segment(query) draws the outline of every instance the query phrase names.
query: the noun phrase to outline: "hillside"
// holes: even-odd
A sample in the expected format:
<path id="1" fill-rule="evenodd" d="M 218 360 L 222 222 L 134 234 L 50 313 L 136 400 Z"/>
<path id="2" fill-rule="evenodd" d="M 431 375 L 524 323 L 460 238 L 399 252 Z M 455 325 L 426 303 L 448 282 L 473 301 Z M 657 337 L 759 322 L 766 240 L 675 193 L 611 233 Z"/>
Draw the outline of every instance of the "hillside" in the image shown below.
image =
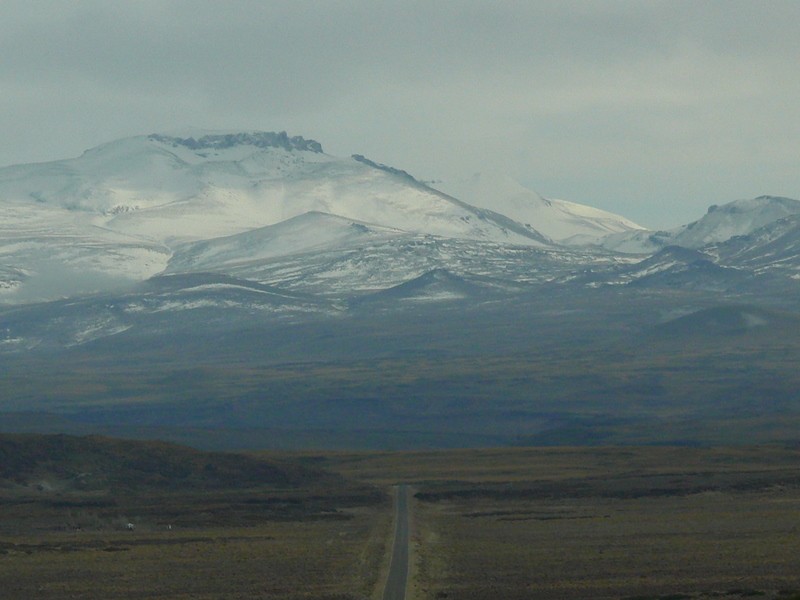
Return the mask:
<path id="1" fill-rule="evenodd" d="M 722 205 L 711 205 L 701 218 L 671 230 L 663 231 L 622 231 L 610 234 L 600 241 L 605 248 L 621 252 L 638 253 L 651 253 L 664 247 L 672 245 L 695 249 L 721 244 L 741 236 L 748 236 L 760 229 L 782 219 L 800 213 L 800 201 L 784 197 L 764 195 L 756 198 L 735 200 Z"/>
<path id="2" fill-rule="evenodd" d="M 529 224 L 537 230 L 560 244 L 575 245 L 596 244 L 611 234 L 632 234 L 645 231 L 643 227 L 621 216 L 603 210 L 569 201 L 542 197 L 508 177 L 479 173 L 461 181 L 437 183 L 433 185 L 474 205 L 492 210 L 508 216 L 520 223 Z"/>
<path id="3" fill-rule="evenodd" d="M 0 434 L 0 487 L 23 487 L 51 493 L 100 491 L 145 490 L 175 491 L 258 488 L 262 487 L 291 488 L 336 481 L 334 476 L 287 461 L 257 459 L 246 455 L 204 452 L 169 443 L 152 441 L 131 441 L 98 436 L 79 437 L 64 435 L 24 435 Z"/>

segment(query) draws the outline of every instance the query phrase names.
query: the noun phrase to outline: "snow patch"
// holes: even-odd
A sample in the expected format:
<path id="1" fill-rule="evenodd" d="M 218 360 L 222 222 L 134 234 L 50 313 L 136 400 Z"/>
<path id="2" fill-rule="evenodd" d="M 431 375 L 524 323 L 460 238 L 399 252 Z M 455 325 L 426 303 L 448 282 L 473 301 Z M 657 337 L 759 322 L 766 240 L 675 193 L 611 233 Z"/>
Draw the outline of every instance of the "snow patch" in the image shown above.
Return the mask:
<path id="1" fill-rule="evenodd" d="M 560 243 L 570 245 L 583 245 L 596 243 L 609 234 L 644 230 L 641 226 L 623 217 L 599 209 L 569 201 L 545 198 L 508 177 L 480 174 L 463 181 L 437 184 L 439 189 L 476 206 L 500 213 L 539 232 Z"/>

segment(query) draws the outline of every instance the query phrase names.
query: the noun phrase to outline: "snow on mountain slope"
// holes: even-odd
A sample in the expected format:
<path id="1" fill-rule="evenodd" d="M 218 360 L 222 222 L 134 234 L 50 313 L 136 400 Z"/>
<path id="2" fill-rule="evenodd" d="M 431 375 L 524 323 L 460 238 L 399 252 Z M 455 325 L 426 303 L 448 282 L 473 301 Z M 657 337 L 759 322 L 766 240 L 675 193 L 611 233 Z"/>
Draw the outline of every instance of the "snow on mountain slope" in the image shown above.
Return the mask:
<path id="1" fill-rule="evenodd" d="M 324 154 L 318 142 L 280 133 L 213 133 L 196 131 L 175 135 L 156 134 L 122 139 L 90 149 L 76 159 L 0 168 L 0 263 L 7 272 L 0 275 L 0 302 L 53 299 L 81 291 L 91 292 L 150 277 L 164 269 L 175 248 L 183 244 L 239 234 L 299 218 L 308 213 L 336 215 L 377 232 L 381 227 L 414 235 L 429 235 L 545 247 L 550 243 L 536 231 L 499 214 L 469 205 L 422 185 L 406 173 L 357 156 L 343 159 Z M 254 244 L 260 246 L 259 259 L 283 251 L 294 252 L 306 245 L 310 249 L 325 239 L 332 245 L 337 239 L 332 220 L 323 226 L 319 215 L 272 232 L 275 241 L 267 245 L 257 232 L 226 247 L 226 261 L 236 261 L 235 252 L 242 252 L 243 261 Z M 338 242 L 351 244 L 345 236 Z"/>
<path id="2" fill-rule="evenodd" d="M 157 134 L 123 139 L 92 149 L 75 159 L 0 169 L 0 199 L 44 204 L 93 214 L 94 223 L 120 232 L 167 244 L 229 235 L 274 224 L 310 211 L 326 212 L 361 221 L 419 233 L 537 245 L 547 244 L 539 234 L 506 218 L 456 201 L 428 188 L 403 173 L 361 158 L 342 159 L 324 154 L 318 142 L 268 132 L 212 134 L 200 131 L 197 136 L 181 137 Z"/>
<path id="3" fill-rule="evenodd" d="M 692 259 L 640 265 L 641 271 L 618 271 L 617 266 L 642 259 L 598 248 L 600 242 L 619 251 L 656 251 L 668 245 L 694 246 L 740 234 L 787 215 L 800 214 L 800 201 L 763 197 L 714 208 L 701 220 L 672 232 L 650 232 L 621 217 L 575 203 L 545 199 L 511 181 L 478 177 L 450 195 L 421 183 L 407 173 L 357 155 L 342 159 L 325 154 L 317 142 L 281 132 L 190 132 L 132 137 L 93 148 L 75 159 L 0 169 L 0 303 L 22 303 L 125 288 L 155 275 L 210 272 L 303 293 L 317 294 L 335 302 L 397 286 L 433 272 L 466 279 L 491 278 L 509 286 L 575 281 L 590 284 L 611 273 L 611 283 L 637 281 L 694 281 L 704 272 L 723 282 L 736 280 L 728 271 L 755 268 L 761 253 L 793 252 L 763 243 L 747 250 L 722 249 L 709 255 L 723 271 Z M 671 259 L 665 252 L 655 261 Z"/>
<path id="4" fill-rule="evenodd" d="M 768 224 L 787 216 L 800 213 L 800 201 L 782 197 L 762 196 L 754 199 L 734 201 L 720 206 L 712 205 L 701 219 L 669 231 L 637 231 L 623 232 L 609 235 L 602 240 L 601 244 L 604 248 L 618 252 L 645 254 L 654 252 L 669 245 L 674 245 L 698 249 L 713 244 L 724 242 L 736 236 L 747 235 Z"/>
<path id="5" fill-rule="evenodd" d="M 15 268 L 0 265 L 0 302 L 3 295 L 17 290 L 27 278 L 27 274 Z"/>
<path id="6" fill-rule="evenodd" d="M 5 201 L 34 201 L 54 207 L 100 213 L 111 213 L 155 206 L 190 196 L 198 191 L 198 182 L 184 168 L 184 163 L 172 153 L 154 144 L 148 144 L 145 137 L 140 136 L 109 143 L 86 151 L 81 157 L 45 163 L 12 166 L 0 169 L 0 198 Z"/>
<path id="7" fill-rule="evenodd" d="M 751 273 L 717 264 L 712 256 L 698 250 L 675 246 L 668 246 L 649 257 L 636 263 L 617 267 L 615 271 L 603 274 L 590 284 L 594 286 L 609 285 L 632 285 L 642 287 L 669 289 L 696 289 L 710 291 L 728 291 L 744 284 L 751 279 Z"/>
<path id="8" fill-rule="evenodd" d="M 577 245 L 596 243 L 605 236 L 614 233 L 638 231 L 645 229 L 621 216 L 588 206 L 563 200 L 545 199 L 535 192 L 524 187 L 509 177 L 489 176 L 479 173 L 464 181 L 436 184 L 438 188 L 476 206 L 487 208 L 505 215 L 521 223 L 529 225 L 544 235 L 562 244 Z"/>
<path id="9" fill-rule="evenodd" d="M 377 240 L 404 235 L 402 231 L 367 224 L 324 213 L 309 212 L 276 224 L 229 236 L 189 243 L 177 247 L 166 272 L 214 271 L 227 270 L 237 265 L 250 264 L 278 257 L 320 251 L 333 248 L 350 248 L 367 244 Z"/>
<path id="10" fill-rule="evenodd" d="M 669 245 L 672 240 L 672 233 L 664 231 L 655 231 L 643 230 L 641 231 L 629 231 L 616 233 L 606 236 L 599 241 L 599 245 L 604 248 L 611 251 L 629 254 L 651 254 Z"/>
<path id="11" fill-rule="evenodd" d="M 296 166 L 292 173 L 273 178 L 250 174 L 240 179 L 221 182 L 216 172 L 200 193 L 191 198 L 143 211 L 120 214 L 108 222 L 108 227 L 134 234 L 151 237 L 170 243 L 230 235 L 258 227 L 273 225 L 308 212 L 323 212 L 358 221 L 417 233 L 532 245 L 545 245 L 546 241 L 537 234 L 517 224 L 505 222 L 500 215 L 493 215 L 445 197 L 420 185 L 415 185 L 404 178 L 352 159 L 331 159 L 327 162 L 317 162 Z M 181 223 L 181 229 L 176 229 L 176 223 Z"/>
<path id="12" fill-rule="evenodd" d="M 220 269 L 234 276 L 300 292 L 330 297 L 347 298 L 396 286 L 430 271 L 443 268 L 461 277 L 485 277 L 504 282 L 511 287 L 554 281 L 588 265 L 603 266 L 615 263 L 616 256 L 580 249 L 544 248 L 414 234 L 365 236 L 352 246 L 336 246 L 311 252 L 280 256 L 261 260 L 228 263 Z"/>
<path id="13" fill-rule="evenodd" d="M 0 202 L 0 303 L 14 303 L 38 301 L 120 287 L 149 277 L 164 270 L 171 252 L 160 244 L 134 238 L 93 225 L 80 214 L 60 207 L 22 202 Z"/>
<path id="14" fill-rule="evenodd" d="M 475 301 L 480 300 L 488 300 L 506 295 L 510 292 L 519 291 L 521 287 L 515 287 L 507 281 L 490 279 L 486 277 L 460 276 L 443 268 L 436 268 L 410 280 L 377 292 L 359 297 L 351 303 L 351 308 L 366 307 L 372 308 L 384 306 L 395 309 L 399 306 L 460 301 L 468 299 Z"/>
<path id="15" fill-rule="evenodd" d="M 780 273 L 792 279 L 800 279 L 800 214 L 795 214 L 770 223 L 745 236 L 736 236 L 720 244 L 711 246 L 708 250 L 716 255 L 721 263 L 743 269 L 749 269 L 757 273 Z"/>
<path id="16" fill-rule="evenodd" d="M 781 197 L 762 196 L 752 199 L 734 201 L 721 206 L 711 206 L 706 214 L 699 220 L 674 230 L 671 237 L 671 243 L 690 248 L 699 248 L 708 244 L 722 242 L 735 236 L 746 235 L 765 225 L 787 216 L 800 213 L 800 201 Z"/>
<path id="17" fill-rule="evenodd" d="M 294 322 L 322 315 L 336 315 L 339 311 L 326 302 L 222 275 L 202 273 L 196 274 L 156 277 L 132 287 L 124 292 L 91 295 L 73 299 L 34 304 L 0 312 L 0 352 L 17 352 L 38 348 L 73 346 L 123 334 L 130 336 L 179 331 L 204 332 L 220 329 L 251 327 L 259 323 Z"/>

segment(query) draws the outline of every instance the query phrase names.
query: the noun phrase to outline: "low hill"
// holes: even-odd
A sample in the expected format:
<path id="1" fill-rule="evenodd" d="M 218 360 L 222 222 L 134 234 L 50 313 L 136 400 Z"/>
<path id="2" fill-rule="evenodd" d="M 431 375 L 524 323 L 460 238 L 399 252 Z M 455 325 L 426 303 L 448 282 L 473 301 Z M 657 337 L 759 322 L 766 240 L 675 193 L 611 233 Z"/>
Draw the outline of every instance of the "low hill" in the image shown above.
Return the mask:
<path id="1" fill-rule="evenodd" d="M 797 314 L 751 305 L 720 305 L 699 310 L 668 321 L 655 327 L 653 332 L 667 338 L 701 338 L 710 341 L 720 336 L 752 336 L 756 334 L 778 340 L 785 339 L 786 335 L 793 336 L 800 328 L 800 318 Z"/>
<path id="2" fill-rule="evenodd" d="M 243 489 L 261 487 L 297 487 L 334 480 L 335 476 L 288 461 L 269 460 L 238 454 L 202 452 L 191 448 L 158 441 L 131 441 L 98 436 L 82 437 L 63 435 L 0 434 L 0 487 L 33 487 L 41 491 L 140 490 L 184 490 Z"/>

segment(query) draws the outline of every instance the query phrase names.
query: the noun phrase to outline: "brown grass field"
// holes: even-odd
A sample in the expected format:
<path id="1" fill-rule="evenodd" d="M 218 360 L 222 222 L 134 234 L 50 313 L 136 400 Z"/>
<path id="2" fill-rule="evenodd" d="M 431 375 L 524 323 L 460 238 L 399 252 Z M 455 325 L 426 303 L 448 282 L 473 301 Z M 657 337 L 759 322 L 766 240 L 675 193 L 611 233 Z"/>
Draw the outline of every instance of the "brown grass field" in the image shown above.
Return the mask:
<path id="1" fill-rule="evenodd" d="M 0 596 L 5 599 L 124 598 L 204 599 L 235 598 L 352 598 L 369 596 L 375 584 L 376 556 L 381 556 L 384 533 L 375 511 L 361 511 L 348 520 L 300 522 L 272 522 L 244 528 L 234 527 L 124 533 L 76 532 L 3 538 L 0 554 Z"/>
<path id="2" fill-rule="evenodd" d="M 800 453 L 797 448 L 772 447 L 717 449 L 665 448 L 626 448 L 532 449 L 401 453 L 377 455 L 342 455 L 332 458 L 329 466 L 344 474 L 382 485 L 396 479 L 416 482 L 414 599 L 644 599 L 675 600 L 694 598 L 800 598 Z"/>
<path id="3" fill-rule="evenodd" d="M 788 600 L 800 599 L 800 447 L 778 446 L 700 449 L 667 447 L 527 448 L 389 453 L 264 454 L 240 458 L 184 451 L 158 444 L 139 446 L 95 440 L 103 452 L 90 453 L 84 443 L 58 446 L 72 448 L 69 460 L 54 465 L 20 458 L 16 476 L 0 481 L 0 599 L 120 598 L 205 599 L 263 598 L 324 600 L 380 598 L 392 528 L 389 486 L 402 481 L 413 485 L 411 600 L 467 599 L 592 599 L 665 600 L 758 598 Z M 112 451 L 124 458 L 127 487 L 118 487 L 121 475 L 107 458 Z M 176 487 L 169 477 L 154 477 L 153 471 L 181 473 L 185 485 Z M 272 473 L 273 482 L 258 486 L 252 478 Z M 69 475 L 68 469 L 80 469 L 79 477 Z"/>
<path id="4" fill-rule="evenodd" d="M 12 436 L 0 439 L 0 558 L 0 597 L 4 600 L 59 599 L 252 599 L 364 599 L 380 592 L 380 578 L 392 521 L 391 503 L 382 491 L 288 461 L 267 461 L 244 456 L 203 453 L 167 444 L 117 441 L 107 438 L 36 437 Z"/>

